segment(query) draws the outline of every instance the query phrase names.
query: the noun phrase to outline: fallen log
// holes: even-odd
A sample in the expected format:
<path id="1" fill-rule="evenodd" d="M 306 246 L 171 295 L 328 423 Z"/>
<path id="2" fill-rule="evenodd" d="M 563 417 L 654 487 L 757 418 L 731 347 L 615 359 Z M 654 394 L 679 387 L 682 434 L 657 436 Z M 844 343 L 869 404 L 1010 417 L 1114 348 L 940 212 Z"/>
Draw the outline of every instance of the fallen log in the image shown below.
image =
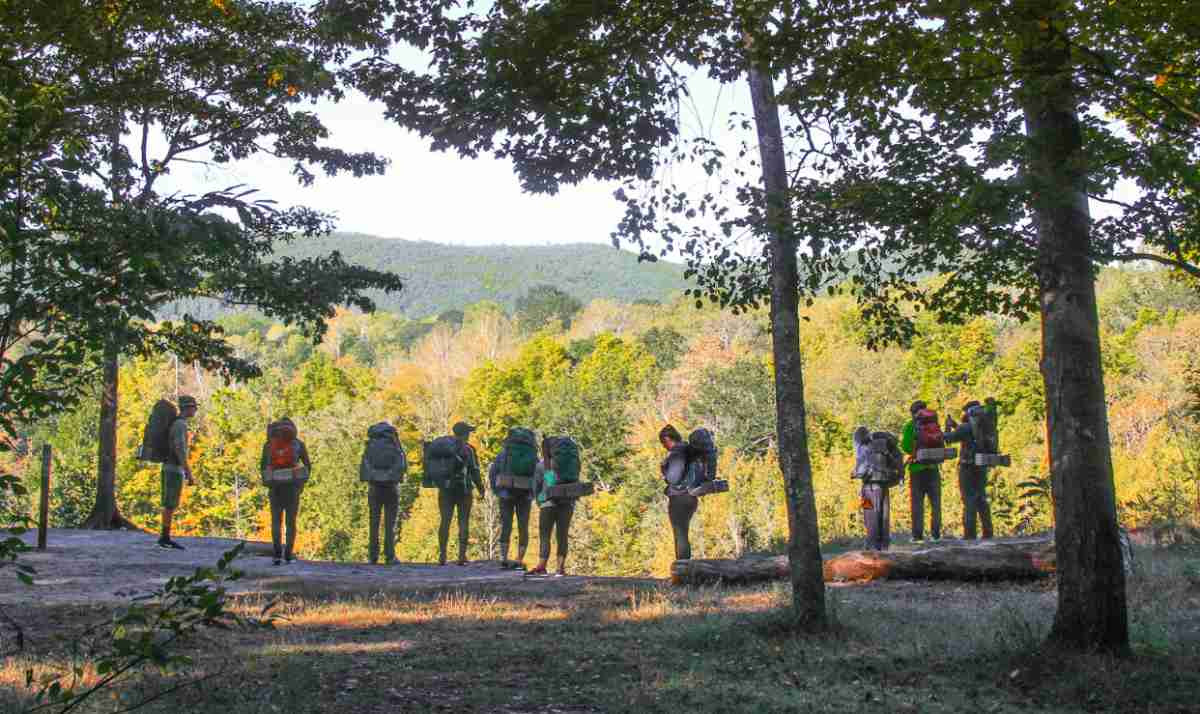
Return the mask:
<path id="1" fill-rule="evenodd" d="M 1049 576 L 1055 572 L 1055 553 L 1053 541 L 1050 537 L 1018 540 L 981 542 L 977 544 L 946 544 L 917 550 L 855 551 L 827 559 L 823 568 L 825 582 L 869 581 L 885 579 L 986 581 L 991 580 L 1031 580 Z M 734 560 L 724 559 L 676 560 L 670 569 L 673 584 L 746 583 L 788 578 L 790 571 L 786 556 L 768 556 L 756 555 Z"/>

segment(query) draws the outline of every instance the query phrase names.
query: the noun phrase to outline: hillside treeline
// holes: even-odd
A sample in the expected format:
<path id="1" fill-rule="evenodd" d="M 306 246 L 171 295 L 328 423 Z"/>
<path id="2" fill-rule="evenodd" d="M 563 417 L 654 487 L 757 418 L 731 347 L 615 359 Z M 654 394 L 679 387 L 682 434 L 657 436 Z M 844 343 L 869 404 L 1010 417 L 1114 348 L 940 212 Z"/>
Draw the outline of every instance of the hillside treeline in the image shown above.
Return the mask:
<path id="1" fill-rule="evenodd" d="M 192 429 L 195 488 L 188 488 L 176 522 L 177 534 L 270 538 L 265 489 L 259 483 L 257 464 L 268 420 L 287 415 L 296 421 L 314 461 L 314 473 L 302 497 L 298 548 L 302 558 L 365 559 L 367 545 L 367 502 L 357 469 L 368 425 L 387 418 L 399 427 L 413 466 L 404 488 L 399 558 L 431 562 L 436 556 L 437 493 L 419 488 L 420 440 L 445 433 L 460 418 L 480 427 L 472 438 L 486 467 L 512 424 L 575 437 L 583 448 L 584 478 L 600 484 L 599 494 L 582 500 L 572 528 L 571 572 L 605 574 L 664 574 L 673 555 L 657 465 L 662 453 L 655 436 L 664 423 L 713 429 L 721 448 L 721 475 L 731 482 L 731 492 L 704 498 L 693 528 L 694 557 L 724 557 L 780 548 L 788 528 L 775 449 L 773 386 L 765 313 L 734 315 L 680 300 L 661 305 L 594 299 L 565 320 L 549 319 L 539 328 L 495 303 L 478 302 L 453 319 L 411 321 L 389 314 L 339 313 L 323 343 L 314 347 L 292 329 L 244 314 L 221 319 L 238 352 L 263 366 L 264 378 L 233 386 L 170 358 L 130 361 L 121 373 L 118 500 L 125 515 L 151 531 L 158 525 L 158 467 L 134 459 L 146 415 L 156 398 L 191 392 L 202 404 Z M 912 400 L 923 397 L 943 418 L 971 398 L 999 399 L 1001 444 L 1013 467 L 993 470 L 990 487 L 998 535 L 1051 528 L 1038 325 L 985 316 L 963 316 L 962 325 L 943 325 L 919 317 L 919 334 L 907 345 L 874 352 L 863 347 L 868 327 L 849 298 L 821 298 L 805 311 L 802 338 L 820 532 L 827 541 L 861 536 L 857 483 L 851 481 L 850 433 L 857 425 L 899 431 Z M 1126 526 L 1196 517 L 1200 503 L 1200 296 L 1164 270 L 1108 269 L 1099 282 L 1107 393 L 1119 511 Z M 26 473 L 36 504 L 36 453 L 43 442 L 54 446 L 53 526 L 72 527 L 86 518 L 94 498 L 98 408 L 95 401 L 28 430 L 16 467 Z M 473 512 L 471 558 L 496 558 L 499 523 L 491 493 Z M 943 467 L 943 510 L 949 536 L 962 531 L 954 465 Z M 907 490 L 894 495 L 893 530 L 903 534 L 908 528 Z"/>

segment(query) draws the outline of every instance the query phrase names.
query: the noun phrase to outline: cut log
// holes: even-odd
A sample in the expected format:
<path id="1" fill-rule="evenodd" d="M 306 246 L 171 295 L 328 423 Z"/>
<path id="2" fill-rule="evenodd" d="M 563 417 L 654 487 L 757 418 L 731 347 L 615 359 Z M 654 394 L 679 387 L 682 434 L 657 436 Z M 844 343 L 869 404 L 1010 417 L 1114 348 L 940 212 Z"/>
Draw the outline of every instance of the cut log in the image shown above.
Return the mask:
<path id="1" fill-rule="evenodd" d="M 866 581 L 885 579 L 986 581 L 991 580 L 1031 580 L 1049 576 L 1055 572 L 1055 552 L 1052 538 L 1039 538 L 970 544 L 949 544 L 913 551 L 855 551 L 827 559 L 823 569 L 825 582 Z M 734 560 L 697 560 L 675 561 L 670 569 L 673 584 L 745 583 L 788 578 L 789 574 L 787 557 L 757 555 Z"/>

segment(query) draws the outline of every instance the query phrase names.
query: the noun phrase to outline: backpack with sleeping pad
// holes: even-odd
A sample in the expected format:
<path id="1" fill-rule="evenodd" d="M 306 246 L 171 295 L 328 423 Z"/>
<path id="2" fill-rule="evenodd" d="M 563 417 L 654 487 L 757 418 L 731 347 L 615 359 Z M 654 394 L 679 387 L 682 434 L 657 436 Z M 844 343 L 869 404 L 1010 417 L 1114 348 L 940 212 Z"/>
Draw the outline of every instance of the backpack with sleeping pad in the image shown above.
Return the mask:
<path id="1" fill-rule="evenodd" d="M 690 495 L 697 496 L 717 492 L 728 491 L 727 482 L 716 479 L 718 464 L 718 452 L 712 432 L 705 428 L 697 428 L 688 435 L 686 447 L 686 465 L 683 479 L 679 485 L 687 489 Z"/>
<path id="2" fill-rule="evenodd" d="M 179 418 L 179 412 L 175 405 L 166 399 L 160 399 L 154 405 L 147 421 L 143 436 L 143 441 L 137 452 L 137 459 L 157 463 L 168 463 L 171 458 L 170 429 L 175 420 Z"/>
<path id="3" fill-rule="evenodd" d="M 928 409 L 920 409 L 914 417 L 915 435 L 915 463 L 928 465 L 938 464 L 957 455 L 957 449 L 949 449 L 945 447 L 945 435 L 938 421 L 938 416 L 935 411 Z"/>
<path id="4" fill-rule="evenodd" d="M 395 483 L 401 481 L 407 471 L 407 458 L 399 439 L 398 433 L 394 426 L 386 422 L 381 422 L 370 427 L 367 434 L 368 438 L 364 453 L 364 457 L 360 475 L 360 481 L 378 483 Z"/>
<path id="5" fill-rule="evenodd" d="M 997 421 L 997 411 L 993 403 L 986 406 L 973 406 L 967 411 L 967 416 L 971 429 L 975 447 L 973 462 L 975 466 L 1011 466 L 1011 459 L 1008 455 L 1000 454 L 1000 450 Z"/>
<path id="6" fill-rule="evenodd" d="M 298 433 L 294 423 L 287 418 L 268 424 L 267 431 L 268 440 L 267 444 L 268 456 L 267 464 L 264 474 L 264 482 L 268 484 L 279 483 L 287 483 L 306 480 L 308 476 L 307 469 L 301 465 L 299 457 L 300 449 L 297 439 Z"/>
<path id="7" fill-rule="evenodd" d="M 465 460 L 459 440 L 453 436 L 443 436 L 424 444 L 423 453 L 423 471 L 422 486 L 429 488 L 447 488 L 452 485 L 456 477 L 460 477 L 465 464 Z"/>
<path id="8" fill-rule="evenodd" d="M 864 483 L 878 484 L 887 487 L 894 486 L 902 480 L 904 460 L 897 439 L 892 433 L 878 431 L 872 433 L 868 446 L 868 462 L 866 472 L 863 477 Z"/>
<path id="9" fill-rule="evenodd" d="M 538 462 L 538 451 L 536 437 L 531 430 L 519 427 L 513 427 L 509 432 L 504 444 L 507 455 L 507 469 L 510 475 L 527 478 L 533 476 Z"/>

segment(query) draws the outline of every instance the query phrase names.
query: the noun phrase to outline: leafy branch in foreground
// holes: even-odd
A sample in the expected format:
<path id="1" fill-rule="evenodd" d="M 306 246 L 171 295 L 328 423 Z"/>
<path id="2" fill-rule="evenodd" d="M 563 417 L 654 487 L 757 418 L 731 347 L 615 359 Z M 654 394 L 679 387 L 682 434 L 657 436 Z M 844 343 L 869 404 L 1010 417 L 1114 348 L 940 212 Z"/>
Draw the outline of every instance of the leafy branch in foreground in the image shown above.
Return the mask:
<path id="1" fill-rule="evenodd" d="M 103 690 L 117 685 L 145 667 L 155 667 L 165 675 L 178 674 L 194 663 L 190 656 L 178 652 L 176 647 L 181 641 L 206 629 L 227 630 L 235 626 L 271 628 L 274 620 L 268 614 L 274 603 L 268 603 L 256 618 L 246 617 L 227 610 L 229 599 L 227 584 L 240 579 L 244 573 L 229 566 L 243 551 L 244 544 L 239 544 L 221 556 L 214 568 L 200 567 L 192 575 L 173 577 L 160 589 L 149 595 L 136 599 L 109 622 L 92 628 L 73 641 L 69 668 L 37 677 L 32 669 L 26 670 L 26 688 L 34 689 L 33 704 L 26 712 L 52 711 L 62 714 L 72 711 Z M 138 699 L 126 692 L 118 694 L 122 712 L 131 711 L 186 687 L 196 685 L 222 673 L 218 671 L 200 676 L 189 677 L 167 688 Z"/>

